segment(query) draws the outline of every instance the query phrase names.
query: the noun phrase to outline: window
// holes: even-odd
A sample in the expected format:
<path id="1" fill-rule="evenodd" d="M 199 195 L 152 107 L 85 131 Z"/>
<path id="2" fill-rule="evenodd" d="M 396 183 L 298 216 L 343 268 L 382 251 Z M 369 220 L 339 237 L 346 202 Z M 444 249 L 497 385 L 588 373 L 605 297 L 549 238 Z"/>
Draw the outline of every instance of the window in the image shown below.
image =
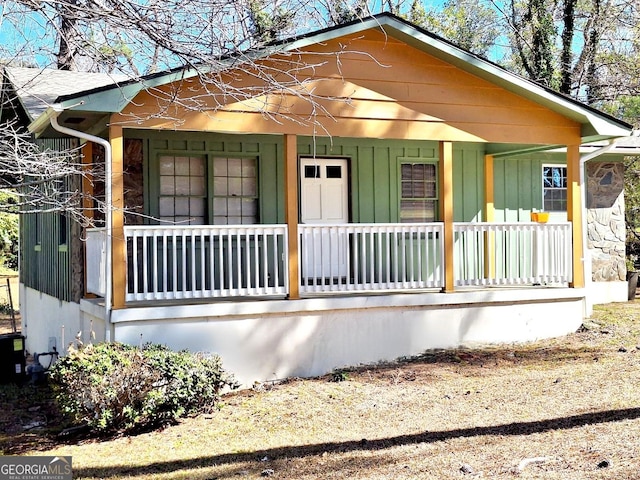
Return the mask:
<path id="1" fill-rule="evenodd" d="M 201 225 L 206 223 L 206 179 L 205 156 L 188 157 L 182 156 L 160 156 L 160 183 L 159 216 L 161 220 L 183 224 Z"/>
<path id="2" fill-rule="evenodd" d="M 400 221 L 404 223 L 417 223 L 432 222 L 436 220 L 437 214 L 437 168 L 435 163 L 401 163 L 401 188 L 400 211 Z"/>
<path id="3" fill-rule="evenodd" d="M 164 155 L 159 158 L 159 188 L 160 192 L 159 205 L 159 216 L 161 220 L 181 224 L 201 225 L 210 223 L 217 224 L 256 224 L 258 220 L 257 158 L 234 158 L 218 157 L 212 158 L 209 166 L 213 171 L 213 192 L 210 191 L 209 177 L 207 173 L 207 156 L 178 156 Z M 209 212 L 207 205 L 212 205 Z"/>
<path id="4" fill-rule="evenodd" d="M 567 208 L 567 170 L 566 166 L 550 165 L 543 165 L 542 169 L 543 175 L 543 209 L 546 211 L 561 211 L 566 212 Z"/>
<path id="5" fill-rule="evenodd" d="M 213 224 L 256 224 L 258 221 L 257 158 L 224 158 L 218 157 L 213 159 L 214 194 L 213 201 Z"/>

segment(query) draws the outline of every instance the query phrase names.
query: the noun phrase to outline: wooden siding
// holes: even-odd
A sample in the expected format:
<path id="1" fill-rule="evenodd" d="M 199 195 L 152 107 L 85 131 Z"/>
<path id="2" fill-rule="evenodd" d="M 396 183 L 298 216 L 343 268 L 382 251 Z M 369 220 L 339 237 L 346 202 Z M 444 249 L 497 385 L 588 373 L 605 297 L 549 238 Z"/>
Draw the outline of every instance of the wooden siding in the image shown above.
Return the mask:
<path id="1" fill-rule="evenodd" d="M 349 159 L 350 195 L 350 221 L 357 223 L 394 223 L 399 221 L 399 170 L 401 162 L 411 162 L 438 161 L 438 142 L 367 140 L 336 138 L 319 138 L 297 137 L 297 152 L 299 156 L 333 156 Z M 158 216 L 158 169 L 157 160 L 161 154 L 208 155 L 234 155 L 258 157 L 259 209 L 259 221 L 264 224 L 285 223 L 283 137 L 260 135 L 241 136 L 190 132 L 157 132 L 141 130 L 125 130 L 125 137 L 141 139 L 144 143 L 145 181 L 145 214 L 152 216 Z M 483 204 L 483 155 L 482 144 L 454 144 L 454 221 L 480 221 Z"/>
<path id="2" fill-rule="evenodd" d="M 484 204 L 484 156 L 481 145 L 465 144 L 454 145 L 453 170 L 453 181 L 454 187 L 453 191 L 454 201 L 454 222 L 474 222 L 483 221 L 482 215 Z"/>
<path id="3" fill-rule="evenodd" d="M 63 213 L 41 213 L 35 212 L 21 215 L 20 224 L 20 280 L 27 286 L 61 300 L 78 302 L 83 292 L 83 251 L 80 237 L 81 229 L 79 224 Z M 43 148 L 66 150 L 78 144 L 74 140 L 57 139 L 55 140 L 39 140 L 38 144 Z M 80 179 L 66 179 L 68 188 L 79 187 Z"/>
<path id="4" fill-rule="evenodd" d="M 530 221 L 530 214 L 533 209 L 542 210 L 542 164 L 566 164 L 566 157 L 562 154 L 550 154 L 540 153 L 494 159 L 494 181 L 495 221 L 504 222 Z M 562 218 L 556 220 L 566 220 L 566 214 L 561 214 Z"/>
<path id="5" fill-rule="evenodd" d="M 125 122 L 134 118 L 137 125 L 147 128 L 236 132 L 309 134 L 320 131 L 331 136 L 485 142 L 564 144 L 579 141 L 580 131 L 579 124 L 537 104 L 396 40 L 372 30 L 351 37 L 347 36 L 319 45 L 314 45 L 301 52 L 263 62 L 264 68 L 283 81 L 295 80 L 288 91 L 274 90 L 272 86 L 255 80 L 260 74 L 256 72 L 234 72 L 233 85 L 237 89 L 247 88 L 264 93 L 251 99 L 241 99 L 213 90 L 210 84 L 207 91 L 194 79 L 174 83 L 150 92 L 141 92 L 123 112 L 122 118 Z M 186 97 L 180 103 L 191 104 L 191 111 L 175 105 L 168 108 L 166 118 L 147 119 L 164 99 L 173 99 L 175 94 Z M 317 103 L 315 112 L 309 100 L 312 93 Z M 232 77 L 219 76 L 221 81 L 228 82 Z"/>
<path id="6" fill-rule="evenodd" d="M 282 137 L 268 136 L 254 136 L 218 135 L 192 132 L 184 133 L 160 132 L 125 130 L 125 137 L 142 139 L 144 143 L 145 202 L 144 211 L 147 216 L 158 217 L 159 181 L 158 160 L 161 155 L 203 155 L 211 158 L 215 156 L 234 156 L 258 158 L 259 223 L 284 223 L 284 200 L 283 141 Z M 266 197 L 270 201 L 263 201 Z"/>

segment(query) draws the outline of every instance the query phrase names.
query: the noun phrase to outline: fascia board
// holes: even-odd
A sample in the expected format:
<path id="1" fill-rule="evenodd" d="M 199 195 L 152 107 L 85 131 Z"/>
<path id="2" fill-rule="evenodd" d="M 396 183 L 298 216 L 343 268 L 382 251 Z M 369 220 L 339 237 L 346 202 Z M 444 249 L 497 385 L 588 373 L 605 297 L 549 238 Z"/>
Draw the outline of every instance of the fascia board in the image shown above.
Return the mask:
<path id="1" fill-rule="evenodd" d="M 42 114 L 28 125 L 28 130 L 32 133 L 37 137 L 50 125 L 50 120 L 53 115 L 57 115 L 58 111 L 52 107 L 48 107 Z"/>
<path id="2" fill-rule="evenodd" d="M 633 130 L 632 127 L 626 128 L 619 124 L 605 117 L 599 116 L 592 112 L 587 111 L 585 115 L 588 121 L 589 125 L 593 128 L 593 132 L 589 131 L 583 126 L 583 130 L 582 134 L 583 138 L 583 142 L 588 141 L 588 137 L 592 137 L 596 135 L 602 138 L 603 136 L 608 138 L 619 137 L 625 137 L 631 135 Z"/>
<path id="3" fill-rule="evenodd" d="M 65 110 L 88 111 L 95 112 L 116 113 L 121 111 L 142 90 L 155 88 L 178 80 L 190 78 L 205 72 L 205 69 L 200 70 L 192 69 L 181 70 L 130 82 L 122 84 L 116 84 L 109 86 L 86 91 L 78 94 L 59 98 L 58 102 Z"/>

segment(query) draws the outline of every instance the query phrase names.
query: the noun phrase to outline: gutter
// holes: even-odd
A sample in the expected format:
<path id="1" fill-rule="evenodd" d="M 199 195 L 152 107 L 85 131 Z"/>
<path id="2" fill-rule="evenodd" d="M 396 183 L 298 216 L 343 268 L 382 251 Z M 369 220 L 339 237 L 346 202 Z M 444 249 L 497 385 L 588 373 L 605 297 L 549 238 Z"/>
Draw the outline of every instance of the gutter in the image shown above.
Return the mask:
<path id="1" fill-rule="evenodd" d="M 66 135 L 100 144 L 104 147 L 105 153 L 105 223 L 106 231 L 105 254 L 105 321 L 106 325 L 105 334 L 105 340 L 109 343 L 112 339 L 111 329 L 112 295 L 112 275 L 111 252 L 112 224 L 112 187 L 111 183 L 112 175 L 112 153 L 110 143 L 105 139 L 66 127 L 60 125 L 57 120 L 58 116 L 64 111 L 64 107 L 59 103 L 53 105 L 47 115 L 51 126 L 57 131 Z"/>

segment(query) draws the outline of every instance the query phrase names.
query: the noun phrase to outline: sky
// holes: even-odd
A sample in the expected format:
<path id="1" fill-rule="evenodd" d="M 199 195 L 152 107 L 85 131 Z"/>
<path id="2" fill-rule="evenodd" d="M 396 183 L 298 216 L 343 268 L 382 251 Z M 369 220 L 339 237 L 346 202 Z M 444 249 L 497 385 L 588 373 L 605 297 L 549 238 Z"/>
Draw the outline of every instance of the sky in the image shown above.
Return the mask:
<path id="1" fill-rule="evenodd" d="M 52 51 L 55 47 L 55 32 L 52 26 L 42 14 L 34 12 L 13 0 L 4 0 L 0 7 L 0 60 L 14 59 L 18 58 L 22 64 L 35 64 L 40 67 L 55 67 L 55 60 Z M 372 12 L 378 12 L 382 10 L 383 0 L 374 0 L 368 3 Z M 425 5 L 427 9 L 441 6 L 445 0 L 426 0 Z M 410 2 L 406 1 L 402 8 L 409 9 Z M 312 2 L 315 9 L 320 8 L 318 2 Z"/>

